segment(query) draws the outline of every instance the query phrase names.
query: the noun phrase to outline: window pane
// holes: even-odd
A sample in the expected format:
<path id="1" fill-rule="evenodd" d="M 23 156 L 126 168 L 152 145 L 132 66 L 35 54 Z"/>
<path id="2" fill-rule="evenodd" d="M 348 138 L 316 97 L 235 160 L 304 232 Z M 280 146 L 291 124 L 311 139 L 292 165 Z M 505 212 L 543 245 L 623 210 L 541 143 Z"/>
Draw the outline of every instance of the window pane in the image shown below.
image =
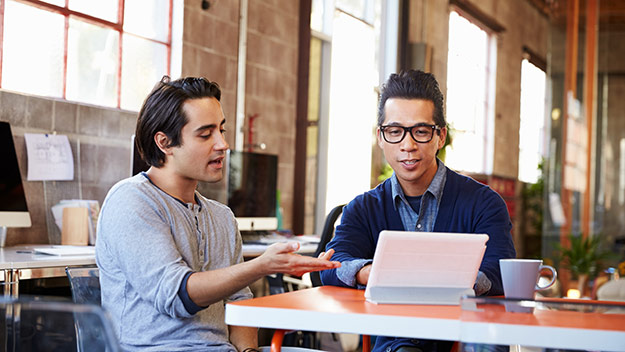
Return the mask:
<path id="1" fill-rule="evenodd" d="M 489 38 L 487 33 L 453 11 L 450 13 L 449 28 L 448 63 L 447 78 L 447 121 L 452 129 L 452 147 L 446 151 L 445 163 L 454 169 L 486 174 L 488 161 L 492 156 L 487 155 L 488 150 L 490 122 L 488 109 L 491 105 L 489 101 L 489 69 L 487 65 L 489 58 Z"/>
<path id="2" fill-rule="evenodd" d="M 131 110 L 138 111 L 147 94 L 151 91 L 155 83 L 161 79 L 163 75 L 167 74 L 167 46 L 130 35 L 123 35 L 122 75 L 122 87 L 121 108 Z"/>
<path id="3" fill-rule="evenodd" d="M 169 0 L 153 0 L 149 1 L 139 0 L 125 0 L 124 27 L 124 31 L 148 38 L 166 42 L 168 38 L 169 18 L 170 9 L 169 8 Z"/>
<path id="4" fill-rule="evenodd" d="M 91 0 L 69 0 L 68 7 L 72 10 L 83 13 L 102 19 L 115 23 L 118 23 L 118 6 L 119 0 L 99 0 L 95 1 Z"/>
<path id="5" fill-rule="evenodd" d="M 64 22 L 63 16 L 12 1 L 7 1 L 5 5 L 2 72 L 2 87 L 6 89 L 35 94 L 58 97 L 62 97 L 63 77 L 63 44 Z"/>
<path id="6" fill-rule="evenodd" d="M 546 73 L 526 60 L 522 60 L 521 83 L 521 96 L 519 146 L 520 153 L 519 160 L 519 179 L 524 182 L 531 183 L 535 183 L 540 176 L 540 172 L 538 168 L 543 152 L 545 105 Z"/>
<path id="7" fill-rule="evenodd" d="M 361 19 L 365 19 L 365 1 L 359 0 L 336 0 L 336 6 L 342 10 L 356 17 Z"/>
<path id="8" fill-rule="evenodd" d="M 311 7 L 311 19 L 310 26 L 311 24 L 311 29 L 315 30 L 319 32 L 323 32 L 323 26 L 324 10 L 325 12 L 324 5 L 324 0 L 313 0 Z"/>
<path id="9" fill-rule="evenodd" d="M 65 0 L 42 0 L 42 2 L 44 2 L 55 5 L 61 7 L 65 7 Z"/>
<path id="10" fill-rule="evenodd" d="M 118 47 L 119 34 L 115 31 L 70 18 L 68 38 L 67 99 L 107 106 L 117 106 L 117 81 Z"/>

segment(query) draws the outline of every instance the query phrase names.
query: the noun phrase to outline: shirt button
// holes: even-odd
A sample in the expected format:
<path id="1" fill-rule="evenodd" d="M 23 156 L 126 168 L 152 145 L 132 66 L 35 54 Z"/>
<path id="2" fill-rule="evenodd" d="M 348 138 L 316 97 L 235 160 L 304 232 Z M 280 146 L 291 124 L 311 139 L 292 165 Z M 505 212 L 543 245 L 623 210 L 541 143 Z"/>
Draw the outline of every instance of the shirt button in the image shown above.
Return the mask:
<path id="1" fill-rule="evenodd" d="M 203 257 L 204 256 L 204 252 L 202 249 L 200 252 L 200 256 Z"/>
<path id="2" fill-rule="evenodd" d="M 422 225 L 419 223 L 418 225 L 417 223 L 417 228 L 420 229 L 421 229 Z"/>

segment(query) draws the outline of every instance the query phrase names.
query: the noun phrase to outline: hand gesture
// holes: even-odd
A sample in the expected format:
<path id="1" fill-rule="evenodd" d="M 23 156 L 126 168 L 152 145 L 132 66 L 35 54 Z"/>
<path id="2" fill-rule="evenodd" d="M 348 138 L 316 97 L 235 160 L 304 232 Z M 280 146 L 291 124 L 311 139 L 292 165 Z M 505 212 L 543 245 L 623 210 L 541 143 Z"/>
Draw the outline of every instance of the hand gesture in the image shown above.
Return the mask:
<path id="1" fill-rule="evenodd" d="M 334 252 L 333 250 L 326 252 L 320 254 L 318 258 L 300 255 L 295 253 L 299 248 L 299 243 L 295 242 L 284 242 L 271 245 L 262 255 L 257 258 L 260 264 L 260 268 L 264 271 L 266 275 L 277 273 L 283 273 L 295 276 L 300 276 L 307 272 L 325 270 L 340 267 L 340 262 L 329 260 Z"/>

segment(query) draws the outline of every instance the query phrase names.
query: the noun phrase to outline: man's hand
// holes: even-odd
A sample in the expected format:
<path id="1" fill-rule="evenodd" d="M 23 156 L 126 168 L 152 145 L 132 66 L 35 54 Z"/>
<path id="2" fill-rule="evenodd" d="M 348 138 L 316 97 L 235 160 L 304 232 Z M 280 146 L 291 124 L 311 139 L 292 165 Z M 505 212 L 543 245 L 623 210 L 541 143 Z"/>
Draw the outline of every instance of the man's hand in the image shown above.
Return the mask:
<path id="1" fill-rule="evenodd" d="M 367 285 L 370 274 L 372 264 L 368 264 L 361 268 L 356 275 L 356 280 L 357 284 L 363 285 Z"/>
<path id="2" fill-rule="evenodd" d="M 307 272 L 325 270 L 340 267 L 340 262 L 329 260 L 334 252 L 333 250 L 323 253 L 317 258 L 306 256 L 293 253 L 299 249 L 299 243 L 295 242 L 287 242 L 285 243 L 276 243 L 272 245 L 260 256 L 256 259 L 261 263 L 261 270 L 265 271 L 266 275 L 277 273 L 283 273 L 295 276 L 300 276 Z"/>

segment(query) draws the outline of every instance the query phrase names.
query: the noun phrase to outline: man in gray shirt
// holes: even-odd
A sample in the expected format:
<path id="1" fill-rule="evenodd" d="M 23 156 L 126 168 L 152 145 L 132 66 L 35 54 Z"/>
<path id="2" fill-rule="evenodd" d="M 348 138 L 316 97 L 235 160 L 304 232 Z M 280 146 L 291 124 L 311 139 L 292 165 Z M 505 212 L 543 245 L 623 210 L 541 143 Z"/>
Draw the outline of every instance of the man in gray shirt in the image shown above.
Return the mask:
<path id="1" fill-rule="evenodd" d="M 164 76 L 147 98 L 139 114 L 136 130 L 137 147 L 143 158 L 151 167 L 148 171 L 117 183 L 109 192 L 102 206 L 97 229 L 96 260 L 99 268 L 103 307 L 109 312 L 122 347 L 126 350 L 159 351 L 239 351 L 257 347 L 257 329 L 226 325 L 223 319 L 226 302 L 250 298 L 252 294 L 247 286 L 268 274 L 281 273 L 300 275 L 305 272 L 336 268 L 341 264 L 329 260 L 334 251 L 329 251 L 316 258 L 297 255 L 298 243 L 279 243 L 271 246 L 260 257 L 244 262 L 242 258 L 241 239 L 232 211 L 223 204 L 207 199 L 196 191 L 197 181 L 214 182 L 221 180 L 225 153 L 229 147 L 224 137 L 225 120 L 220 103 L 220 90 L 217 84 L 202 78 L 185 78 L 173 81 Z"/>

